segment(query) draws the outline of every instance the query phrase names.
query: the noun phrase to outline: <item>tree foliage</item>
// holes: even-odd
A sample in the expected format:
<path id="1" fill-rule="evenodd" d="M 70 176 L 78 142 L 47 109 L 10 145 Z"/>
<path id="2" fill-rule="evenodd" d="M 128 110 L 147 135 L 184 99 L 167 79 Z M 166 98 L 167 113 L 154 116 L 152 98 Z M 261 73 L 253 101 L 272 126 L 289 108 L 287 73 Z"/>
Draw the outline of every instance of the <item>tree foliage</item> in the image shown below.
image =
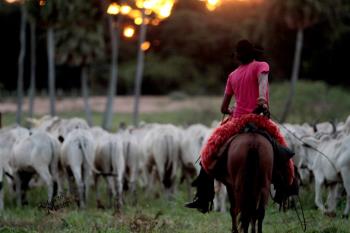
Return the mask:
<path id="1" fill-rule="evenodd" d="M 262 1 L 262 4 L 249 4 L 237 1 L 229 1 L 212 12 L 207 11 L 203 2 L 196 0 L 178 0 L 171 16 L 156 27 L 150 25 L 147 36 L 152 48 L 146 54 L 145 72 L 143 90 L 148 94 L 165 94 L 177 89 L 193 94 L 203 93 L 221 94 L 227 76 L 236 66 L 233 56 L 234 46 L 239 39 L 246 38 L 264 46 L 268 61 L 271 66 L 271 77 L 272 81 L 289 79 L 291 73 L 295 43 L 295 32 L 299 27 L 304 29 L 304 43 L 300 79 L 323 80 L 329 83 L 350 85 L 350 79 L 344 78 L 350 47 L 348 42 L 350 37 L 350 4 L 348 0 L 276 0 Z M 100 0 L 89 1 L 75 0 L 71 1 L 59 0 L 49 0 L 45 6 L 41 8 L 36 5 L 32 10 L 28 10 L 30 18 L 32 14 L 39 24 L 38 32 L 42 33 L 47 26 L 54 26 L 57 35 L 57 60 L 61 65 L 58 69 L 58 83 L 66 78 L 73 79 L 77 72 L 65 67 L 86 63 L 92 65 L 93 82 L 99 94 L 105 94 L 108 76 L 110 53 L 106 44 L 109 38 L 108 29 L 101 19 L 103 12 Z M 118 94 L 133 93 L 133 76 L 137 47 L 137 40 L 123 38 L 120 47 L 120 71 L 121 79 L 118 85 Z M 2 19 L 13 13 L 15 6 L 1 2 L 0 12 Z M 1 78 L 4 88 L 13 88 L 14 78 Z M 38 87 L 46 88 L 46 74 L 42 74 L 38 76 Z M 46 59 L 41 51 L 45 45 L 39 43 L 39 64 Z M 16 63 L 16 61 L 3 58 L 4 67 L 11 67 L 10 63 Z M 13 48 L 18 45 L 14 38 L 12 44 L 6 47 Z M 76 82 L 71 88 L 77 89 L 80 82 Z M 159 88 L 159 82 L 165 82 L 163 88 Z M 39 40 L 45 36 L 39 34 Z M 34 0 L 28 0 L 28 2 L 39 2 Z M 125 19 L 124 23 L 131 23 Z M 9 54 L 8 50 L 2 54 Z"/>

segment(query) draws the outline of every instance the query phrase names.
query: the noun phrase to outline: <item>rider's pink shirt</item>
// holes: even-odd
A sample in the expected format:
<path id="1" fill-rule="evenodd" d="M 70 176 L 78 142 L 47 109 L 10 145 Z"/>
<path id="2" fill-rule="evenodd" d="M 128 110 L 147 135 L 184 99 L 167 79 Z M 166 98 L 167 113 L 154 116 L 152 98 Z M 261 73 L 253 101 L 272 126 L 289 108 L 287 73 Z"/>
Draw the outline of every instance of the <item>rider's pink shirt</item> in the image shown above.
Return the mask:
<path id="1" fill-rule="evenodd" d="M 261 73 L 265 73 L 269 72 L 269 67 L 268 63 L 264 62 L 259 62 L 254 60 L 254 61 L 250 63 L 245 65 L 241 65 L 230 74 L 228 78 L 225 90 L 225 94 L 230 95 L 234 95 L 236 101 L 236 105 L 233 113 L 233 117 L 237 117 L 241 116 L 245 114 L 252 113 L 256 106 L 259 95 L 259 89 L 258 78 Z M 269 92 L 267 87 L 266 100 L 269 101 Z"/>

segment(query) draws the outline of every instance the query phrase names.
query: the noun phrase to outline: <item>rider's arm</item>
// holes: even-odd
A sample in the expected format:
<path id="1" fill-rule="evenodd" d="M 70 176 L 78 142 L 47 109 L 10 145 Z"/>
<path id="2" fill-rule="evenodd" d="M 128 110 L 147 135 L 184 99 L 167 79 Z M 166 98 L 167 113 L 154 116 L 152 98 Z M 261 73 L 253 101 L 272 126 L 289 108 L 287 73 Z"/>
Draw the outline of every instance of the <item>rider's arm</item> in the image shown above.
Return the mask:
<path id="1" fill-rule="evenodd" d="M 268 85 L 268 73 L 266 72 L 262 72 L 264 73 L 260 73 L 258 78 L 259 88 L 259 93 L 258 104 L 266 104 L 266 107 L 268 103 L 267 102 L 266 96 Z"/>
<path id="2" fill-rule="evenodd" d="M 234 95 L 225 94 L 222 102 L 221 108 L 221 112 L 224 114 L 231 114 L 232 112 L 233 111 L 229 109 L 229 105 L 232 97 Z"/>

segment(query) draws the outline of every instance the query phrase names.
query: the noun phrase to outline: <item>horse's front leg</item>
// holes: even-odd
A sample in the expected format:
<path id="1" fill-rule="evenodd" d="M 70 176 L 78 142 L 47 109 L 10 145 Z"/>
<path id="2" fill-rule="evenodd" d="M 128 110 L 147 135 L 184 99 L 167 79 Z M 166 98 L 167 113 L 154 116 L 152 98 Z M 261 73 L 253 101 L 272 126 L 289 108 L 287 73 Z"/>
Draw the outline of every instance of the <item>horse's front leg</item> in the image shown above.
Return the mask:
<path id="1" fill-rule="evenodd" d="M 254 216 L 253 219 L 251 221 L 251 233 L 256 233 L 256 219 Z"/>
<path id="2" fill-rule="evenodd" d="M 232 203 L 231 206 L 230 211 L 232 222 L 232 233 L 238 233 L 237 225 L 237 221 L 236 220 L 237 216 L 236 213 L 235 208 L 232 207 Z"/>
<path id="3" fill-rule="evenodd" d="M 258 211 L 258 233 L 262 233 L 262 226 L 265 215 L 265 209 L 264 207 L 260 207 Z"/>

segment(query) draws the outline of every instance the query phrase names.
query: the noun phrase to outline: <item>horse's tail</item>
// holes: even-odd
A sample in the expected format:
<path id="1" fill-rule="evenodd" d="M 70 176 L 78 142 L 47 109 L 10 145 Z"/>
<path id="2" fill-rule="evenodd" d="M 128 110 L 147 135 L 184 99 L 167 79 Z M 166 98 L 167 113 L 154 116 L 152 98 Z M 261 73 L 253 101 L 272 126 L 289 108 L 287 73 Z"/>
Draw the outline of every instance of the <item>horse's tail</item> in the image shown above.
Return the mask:
<path id="1" fill-rule="evenodd" d="M 248 228 L 249 224 L 254 216 L 259 205 L 260 197 L 259 192 L 259 188 L 261 181 L 259 178 L 259 153 L 256 147 L 252 147 L 248 149 L 246 161 L 245 170 L 243 179 L 243 192 L 241 192 L 241 199 L 240 216 L 239 220 L 242 229 Z"/>

